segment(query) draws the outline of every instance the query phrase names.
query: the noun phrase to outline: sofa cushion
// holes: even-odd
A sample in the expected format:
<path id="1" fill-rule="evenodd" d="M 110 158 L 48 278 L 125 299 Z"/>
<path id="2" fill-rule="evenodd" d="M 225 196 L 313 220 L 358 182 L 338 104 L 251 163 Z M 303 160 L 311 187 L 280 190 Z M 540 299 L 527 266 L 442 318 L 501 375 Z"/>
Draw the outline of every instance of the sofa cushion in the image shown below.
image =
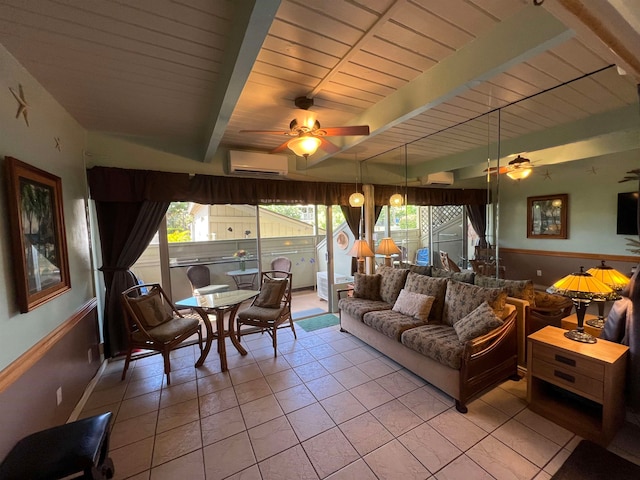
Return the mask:
<path id="1" fill-rule="evenodd" d="M 409 272 L 408 269 L 401 269 L 384 266 L 380 266 L 376 271 L 376 273 L 381 275 L 380 298 L 384 301 L 392 305 L 394 304 L 401 290 L 405 284 L 406 279 Z"/>
<path id="2" fill-rule="evenodd" d="M 443 318 L 442 323 L 452 326 L 458 321 L 474 310 L 485 301 L 487 301 L 498 317 L 502 318 L 507 296 L 506 291 L 502 288 L 486 288 L 460 282 L 450 281 L 445 295 L 445 305 L 443 311 Z"/>
<path id="3" fill-rule="evenodd" d="M 497 317 L 490 305 L 485 301 L 479 306 L 467 315 L 458 321 L 454 323 L 453 327 L 462 342 L 466 342 L 483 335 L 502 325 L 503 321 Z"/>
<path id="4" fill-rule="evenodd" d="M 434 267 L 432 269 L 432 276 L 439 278 L 445 277 L 446 278 L 450 278 L 457 281 L 466 283 L 473 284 L 474 282 L 475 273 L 472 271 L 452 272 L 440 268 Z"/>
<path id="5" fill-rule="evenodd" d="M 412 292 L 435 297 L 429 316 L 429 323 L 441 323 L 448 279 L 446 278 L 435 278 L 410 272 L 405 283 L 405 290 Z"/>
<path id="6" fill-rule="evenodd" d="M 346 313 L 362 322 L 363 321 L 363 317 L 367 312 L 381 310 L 391 310 L 392 306 L 386 302 L 380 301 L 375 301 L 352 297 L 339 299 L 338 306 L 339 310 Z"/>
<path id="7" fill-rule="evenodd" d="M 394 311 L 409 316 L 426 323 L 428 320 L 429 313 L 432 307 L 435 297 L 412 292 L 402 289 L 392 309 Z"/>
<path id="8" fill-rule="evenodd" d="M 432 266 L 430 265 L 410 265 L 409 267 L 409 271 L 415 273 L 422 275 L 432 276 Z"/>
<path id="9" fill-rule="evenodd" d="M 426 324 L 426 322 L 414 318 L 391 310 L 385 310 L 381 311 L 372 311 L 365 314 L 363 318 L 363 322 L 375 330 L 389 337 L 399 341 L 401 336 L 404 331 Z"/>
<path id="10" fill-rule="evenodd" d="M 353 295 L 354 297 L 368 300 L 379 301 L 381 300 L 380 294 L 381 276 L 377 274 L 367 274 L 355 273 L 354 278 L 354 290 Z"/>
<path id="11" fill-rule="evenodd" d="M 401 343 L 407 347 L 432 359 L 442 364 L 457 370 L 460 369 L 464 343 L 460 340 L 453 327 L 444 325 L 435 325 L 429 324 L 407 330 L 401 334 Z"/>
<path id="12" fill-rule="evenodd" d="M 499 288 L 504 287 L 509 297 L 525 300 L 529 303 L 530 306 L 535 306 L 535 292 L 533 282 L 530 280 L 516 280 L 498 279 L 481 275 L 476 275 L 473 283 L 477 286 L 493 288 Z"/>

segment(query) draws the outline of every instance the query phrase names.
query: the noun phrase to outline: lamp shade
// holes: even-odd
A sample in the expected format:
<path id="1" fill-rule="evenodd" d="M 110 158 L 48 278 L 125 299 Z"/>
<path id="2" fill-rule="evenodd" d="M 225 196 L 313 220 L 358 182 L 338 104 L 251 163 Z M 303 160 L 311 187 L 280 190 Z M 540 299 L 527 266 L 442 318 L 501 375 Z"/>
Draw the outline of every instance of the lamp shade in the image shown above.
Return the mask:
<path id="1" fill-rule="evenodd" d="M 515 180 L 520 180 L 528 177 L 532 171 L 531 168 L 519 168 L 514 170 L 507 172 L 507 176 L 512 179 Z"/>
<path id="2" fill-rule="evenodd" d="M 374 254 L 368 244 L 365 240 L 356 240 L 348 254 L 352 257 L 360 258 L 369 257 L 374 257 Z"/>
<path id="3" fill-rule="evenodd" d="M 630 282 L 629 278 L 612 267 L 605 265 L 605 261 L 601 261 L 601 265 L 590 269 L 587 272 L 600 281 L 614 290 L 621 290 Z"/>
<path id="4" fill-rule="evenodd" d="M 394 254 L 400 254 L 401 252 L 397 245 L 395 243 L 392 238 L 388 237 L 384 237 L 381 241 L 376 250 L 376 253 L 385 255 L 387 257 Z"/>
<path id="5" fill-rule="evenodd" d="M 359 207 L 363 205 L 364 203 L 364 195 L 359 192 L 355 192 L 350 195 L 348 202 L 349 201 L 350 206 L 355 207 Z"/>
<path id="6" fill-rule="evenodd" d="M 398 193 L 394 194 L 390 197 L 390 206 L 397 207 L 399 207 L 403 205 L 404 200 L 402 195 Z"/>
<path id="7" fill-rule="evenodd" d="M 582 266 L 580 272 L 571 274 L 559 280 L 546 290 L 548 293 L 557 294 L 574 299 L 587 300 L 599 299 L 597 300 L 613 299 L 617 298 L 617 294 L 613 289 L 596 278 L 589 273 L 584 271 Z"/>
<path id="8" fill-rule="evenodd" d="M 303 135 L 292 139 L 287 143 L 287 147 L 291 150 L 297 155 L 306 157 L 315 153 L 319 147 L 321 143 L 320 139 L 316 137 L 308 135 Z"/>

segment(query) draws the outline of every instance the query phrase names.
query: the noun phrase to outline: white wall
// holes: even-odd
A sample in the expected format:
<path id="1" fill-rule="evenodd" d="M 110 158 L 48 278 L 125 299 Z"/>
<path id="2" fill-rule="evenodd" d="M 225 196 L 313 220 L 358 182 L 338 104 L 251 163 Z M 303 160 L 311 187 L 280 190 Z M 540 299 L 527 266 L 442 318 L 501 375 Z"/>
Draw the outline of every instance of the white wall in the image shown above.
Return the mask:
<path id="1" fill-rule="evenodd" d="M 529 178 L 516 182 L 505 177 L 501 178 L 499 243 L 501 247 L 566 252 L 597 253 L 615 255 L 633 255 L 627 249 L 626 235 L 616 235 L 617 193 L 638 190 L 638 182 L 618 183 L 630 170 L 640 168 L 640 150 L 626 152 L 599 157 L 583 161 L 577 161 L 537 168 Z M 569 194 L 568 227 L 568 240 L 545 239 L 528 239 L 526 235 L 527 197 L 532 196 L 560 194 Z M 548 170 L 550 178 L 543 177 Z"/>
<path id="2" fill-rule="evenodd" d="M 0 266 L 2 273 L 0 280 L 0 371 L 7 366 L 72 315 L 76 310 L 94 296 L 90 260 L 87 223 L 85 219 L 85 177 L 83 159 L 83 151 L 86 139 L 86 132 L 37 82 L 0 44 L 0 162 L 1 166 L 0 199 Z M 16 301 L 11 253 L 4 160 L 4 156 L 11 156 L 62 178 L 64 211 L 71 279 L 71 290 L 27 314 L 20 314 Z M 22 84 L 28 106 L 29 127 L 22 118 L 15 119 L 18 105 L 8 88 L 18 92 L 18 84 Z M 56 150 L 54 136 L 61 139 L 61 151 Z"/>

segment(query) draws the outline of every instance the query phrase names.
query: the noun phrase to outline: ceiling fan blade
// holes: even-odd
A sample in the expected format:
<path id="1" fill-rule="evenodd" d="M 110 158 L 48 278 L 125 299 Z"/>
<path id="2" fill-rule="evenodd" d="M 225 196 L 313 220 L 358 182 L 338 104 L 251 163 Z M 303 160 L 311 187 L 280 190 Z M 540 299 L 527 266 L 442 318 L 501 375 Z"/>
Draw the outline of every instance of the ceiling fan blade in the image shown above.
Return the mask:
<path id="1" fill-rule="evenodd" d="M 286 135 L 290 135 L 291 131 L 284 131 L 264 130 L 240 130 L 239 133 L 248 133 L 265 134 Z"/>
<path id="2" fill-rule="evenodd" d="M 353 136 L 368 135 L 370 134 L 370 130 L 368 125 L 361 125 L 359 126 L 349 126 L 321 128 L 325 133 L 323 134 L 326 136 Z"/>
<path id="3" fill-rule="evenodd" d="M 322 148 L 325 152 L 330 153 L 336 153 L 340 150 L 337 146 L 325 139 L 321 137 L 319 137 L 321 141 L 321 145 L 320 148 Z"/>
<path id="4" fill-rule="evenodd" d="M 286 141 L 274 149 L 269 152 L 271 153 L 279 153 L 284 151 L 288 148 L 288 144 L 289 140 Z"/>
<path id="5" fill-rule="evenodd" d="M 484 170 L 484 173 L 495 174 L 504 174 L 512 170 L 512 168 L 511 168 L 503 166 L 501 167 L 491 167 L 487 169 Z"/>

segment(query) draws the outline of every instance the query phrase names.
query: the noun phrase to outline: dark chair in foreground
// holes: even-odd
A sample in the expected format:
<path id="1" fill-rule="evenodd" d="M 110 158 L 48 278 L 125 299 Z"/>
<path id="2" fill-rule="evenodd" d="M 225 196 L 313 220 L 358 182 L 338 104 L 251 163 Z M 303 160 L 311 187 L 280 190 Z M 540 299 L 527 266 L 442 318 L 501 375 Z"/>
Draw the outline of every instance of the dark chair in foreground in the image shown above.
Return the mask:
<path id="1" fill-rule="evenodd" d="M 290 327 L 295 338 L 297 338 L 291 314 L 291 295 L 292 273 L 284 271 L 262 271 L 260 293 L 248 308 L 239 312 L 236 319 L 237 325 L 236 329 L 238 340 L 243 336 L 248 334 L 266 331 L 271 336 L 275 356 L 277 356 L 277 329 Z M 242 329 L 243 326 L 255 327 Z"/>
<path id="2" fill-rule="evenodd" d="M 78 478 L 98 480 L 113 478 L 114 468 L 112 460 L 108 458 L 111 412 L 102 414 L 54 427 L 29 435 L 18 442 L 0 465 L 0 480 L 53 480 L 67 478 Z M 82 478 L 74 476 L 83 472 Z"/>
<path id="3" fill-rule="evenodd" d="M 121 299 L 125 315 L 125 323 L 128 335 L 129 346 L 122 375 L 124 381 L 131 358 L 132 351 L 136 349 L 155 350 L 162 354 L 164 361 L 164 372 L 167 378 L 167 384 L 170 385 L 170 351 L 176 348 L 187 339 L 197 334 L 199 348 L 202 353 L 203 347 L 200 320 L 199 316 L 185 316 L 179 312 L 169 299 L 159 284 L 145 284 L 134 286 L 122 292 Z M 148 293 L 144 294 L 145 288 Z"/>

